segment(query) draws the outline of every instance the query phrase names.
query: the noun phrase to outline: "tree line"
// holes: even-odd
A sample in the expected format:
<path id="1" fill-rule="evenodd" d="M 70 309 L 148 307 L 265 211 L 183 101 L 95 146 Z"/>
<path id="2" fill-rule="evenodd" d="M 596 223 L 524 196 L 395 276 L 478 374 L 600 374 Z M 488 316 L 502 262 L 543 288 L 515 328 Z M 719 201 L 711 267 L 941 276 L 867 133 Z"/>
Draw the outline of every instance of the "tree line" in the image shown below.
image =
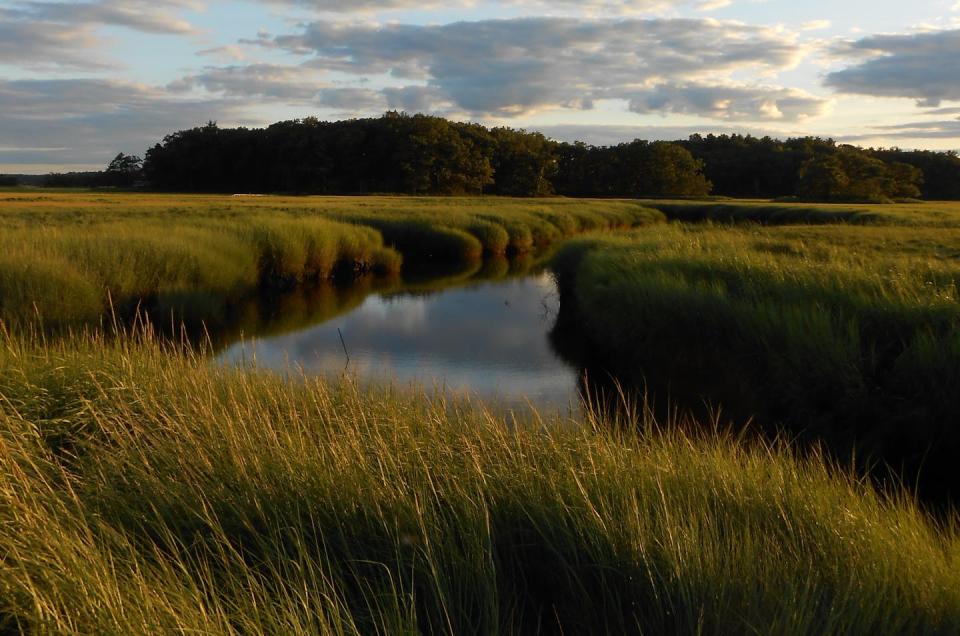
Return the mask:
<path id="1" fill-rule="evenodd" d="M 954 151 L 941 152 L 918 150 L 860 148 L 817 137 L 807 137 L 779 140 L 768 137 L 759 138 L 747 135 L 692 135 L 687 140 L 675 142 L 703 162 L 705 175 L 712 183 L 714 194 L 742 198 L 765 198 L 796 197 L 812 200 L 883 200 L 909 198 L 941 200 L 960 199 L 960 156 Z"/>
<path id="2" fill-rule="evenodd" d="M 557 142 L 537 132 L 451 121 L 438 117 L 389 112 L 380 117 L 331 122 L 310 118 L 279 122 L 265 128 L 223 128 L 214 123 L 173 133 L 148 150 L 144 158 L 120 154 L 102 172 L 49 175 L 45 185 L 144 187 L 168 191 L 203 192 L 275 192 L 333 194 L 403 193 L 412 194 L 488 194 L 514 196 L 666 197 L 716 195 L 743 198 L 796 198 L 808 200 L 885 201 L 917 198 L 960 199 L 960 157 L 954 152 L 912 151 L 897 149 L 864 149 L 813 136 L 783 140 L 745 135 L 698 135 L 672 142 L 638 140 L 613 146 Z"/>

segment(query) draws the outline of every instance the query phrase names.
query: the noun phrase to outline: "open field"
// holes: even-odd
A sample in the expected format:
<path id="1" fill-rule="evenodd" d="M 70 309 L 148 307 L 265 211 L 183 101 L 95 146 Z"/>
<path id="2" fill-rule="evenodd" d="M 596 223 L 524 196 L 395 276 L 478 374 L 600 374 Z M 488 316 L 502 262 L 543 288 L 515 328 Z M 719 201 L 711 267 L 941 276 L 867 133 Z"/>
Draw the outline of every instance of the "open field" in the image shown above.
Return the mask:
<path id="1" fill-rule="evenodd" d="M 21 192 L 0 197 L 0 319 L 26 321 L 38 316 L 49 325 L 94 321 L 109 311 L 111 298 L 115 308 L 126 310 L 142 302 L 161 312 L 199 316 L 223 313 L 222 303 L 259 287 L 288 287 L 304 281 L 326 279 L 339 270 L 397 273 L 403 259 L 442 262 L 472 262 L 486 255 L 530 252 L 584 231 L 635 226 L 663 221 L 662 214 L 628 201 L 579 202 L 566 200 L 458 199 L 394 197 L 355 198 L 187 196 L 110 193 L 60 194 Z"/>
<path id="2" fill-rule="evenodd" d="M 590 633 L 955 633 L 960 631 L 960 533 L 949 505 L 933 519 L 904 488 L 877 489 L 861 470 L 873 460 L 890 462 L 906 479 L 955 495 L 960 411 L 960 205 L 840 206 L 746 202 L 657 202 L 483 199 L 233 197 L 13 192 L 0 205 L 0 633 Z M 721 402 L 730 412 L 789 433 L 791 443 L 730 434 L 708 422 L 655 421 L 648 409 L 587 409 L 573 420 L 529 414 L 509 422 L 473 404 L 410 391 L 211 364 L 206 350 L 163 342 L 146 326 L 121 334 L 71 333 L 48 339 L 32 317 L 72 327 L 142 303 L 237 327 L 268 321 L 262 304 L 243 302 L 249 290 L 280 290 L 270 330 L 326 318 L 361 302 L 368 291 L 396 289 L 401 265 L 448 273 L 421 283 L 426 293 L 481 276 L 510 276 L 542 262 L 544 245 L 560 246 L 552 262 L 562 293 L 561 313 L 603 370 L 613 371 L 626 389 L 661 383 Z M 351 276 L 374 270 L 348 287 L 322 283 L 338 272 Z M 839 462 L 856 452 L 855 468 Z"/>
<path id="3" fill-rule="evenodd" d="M 133 337 L 120 341 L 77 339 L 47 346 L 19 336 L 0 340 L 0 621 L 4 630 L 49 633 L 528 633 L 536 631 L 578 633 L 955 633 L 960 625 L 960 539 L 954 527 L 936 526 L 905 499 L 888 500 L 813 457 L 800 461 L 783 447 L 745 446 L 733 438 L 653 433 L 650 419 L 613 422 L 590 416 L 572 426 L 552 421 L 510 425 L 469 406 L 385 389 L 362 394 L 352 386 L 211 367 L 203 357 Z"/>

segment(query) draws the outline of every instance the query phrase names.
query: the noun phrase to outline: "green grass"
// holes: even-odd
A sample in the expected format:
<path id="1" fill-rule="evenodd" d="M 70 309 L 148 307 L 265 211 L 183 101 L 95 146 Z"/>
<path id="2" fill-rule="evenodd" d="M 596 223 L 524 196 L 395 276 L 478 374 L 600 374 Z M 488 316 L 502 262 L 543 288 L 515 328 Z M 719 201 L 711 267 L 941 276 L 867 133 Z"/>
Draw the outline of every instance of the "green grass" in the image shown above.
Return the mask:
<path id="1" fill-rule="evenodd" d="M 289 288 L 304 282 L 329 279 L 333 273 L 399 272 L 402 260 L 468 264 L 487 256 L 529 253 L 579 232 L 636 226 L 663 221 L 662 214 L 629 201 L 518 200 L 493 198 L 323 197 L 244 197 L 115 193 L 52 193 L 20 192 L 0 196 L 0 320 L 26 322 L 39 318 L 49 325 L 94 322 L 116 308 L 125 314 L 139 305 L 189 318 L 227 312 L 227 303 L 257 288 Z"/>
<path id="2" fill-rule="evenodd" d="M 782 445 L 750 446 L 726 436 L 689 437 L 674 428 L 659 433 L 648 417 L 614 423 L 590 414 L 579 422 L 507 423 L 468 404 L 383 389 L 363 393 L 348 381 L 333 383 L 212 366 L 206 358 L 138 336 L 113 341 L 77 336 L 51 345 L 26 337 L 2 336 L 0 354 L 0 629 L 15 633 L 358 633 L 727 633 L 956 633 L 960 628 L 960 537 L 955 526 L 934 525 L 908 499 L 887 499 L 812 455 L 800 460 Z"/>
<path id="3" fill-rule="evenodd" d="M 960 534 L 953 511 L 931 519 L 901 487 L 882 490 L 824 456 L 857 449 L 857 471 L 873 457 L 901 463 L 928 482 L 952 488 L 960 439 L 960 303 L 960 209 L 956 205 L 834 206 L 757 202 L 652 202 L 385 197 L 355 198 L 232 197 L 91 193 L 10 192 L 0 197 L 0 633 L 396 634 L 401 633 L 957 633 L 960 629 Z M 388 387 L 361 389 L 349 378 L 333 381 L 215 365 L 205 351 L 161 342 L 148 331 L 113 335 L 75 330 L 47 340 L 41 325 L 95 323 L 113 306 L 127 313 L 139 304 L 181 316 L 185 307 L 217 330 L 286 329 L 334 315 L 374 290 L 414 289 L 426 293 L 478 277 L 506 277 L 540 265 L 544 249 L 582 232 L 638 228 L 566 241 L 553 261 L 563 297 L 561 318 L 597 360 L 631 386 L 662 381 L 791 430 L 824 446 L 762 441 L 698 422 L 655 421 L 648 409 L 589 410 L 570 420 L 530 413 L 510 422 L 471 403 Z M 251 289 L 277 290 L 273 305 L 245 302 Z M 326 283 L 334 271 L 358 278 L 350 289 Z M 423 266 L 446 276 L 409 280 Z M 664 217 L 704 223 L 664 225 Z"/>
<path id="4" fill-rule="evenodd" d="M 805 436 L 830 440 L 849 450 L 852 441 L 872 458 L 906 465 L 931 488 L 958 487 L 952 459 L 960 452 L 960 394 L 960 306 L 957 283 L 960 278 L 960 229 L 841 225 L 826 227 L 726 227 L 673 225 L 633 233 L 627 236 L 576 240 L 562 247 L 553 265 L 560 278 L 565 311 L 595 347 L 600 366 L 615 372 L 622 381 L 635 384 L 672 382 L 676 393 L 710 397 L 744 417 L 756 416 L 768 423 L 785 423 Z"/>
<path id="5" fill-rule="evenodd" d="M 956 201 L 944 202 L 923 202 L 884 204 L 839 203 L 835 204 L 821 203 L 786 202 L 762 200 L 640 200 L 643 204 L 663 212 L 672 220 L 694 223 L 709 221 L 725 223 L 755 223 L 769 225 L 800 224 L 830 224 L 887 225 L 909 227 L 960 227 L 960 205 Z"/>

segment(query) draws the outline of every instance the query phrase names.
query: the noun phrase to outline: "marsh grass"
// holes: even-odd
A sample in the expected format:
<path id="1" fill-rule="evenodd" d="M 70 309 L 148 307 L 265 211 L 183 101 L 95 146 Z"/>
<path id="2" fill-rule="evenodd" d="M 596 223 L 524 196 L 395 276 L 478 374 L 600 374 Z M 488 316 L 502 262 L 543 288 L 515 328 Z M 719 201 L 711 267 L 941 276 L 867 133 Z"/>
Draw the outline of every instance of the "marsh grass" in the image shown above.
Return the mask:
<path id="1" fill-rule="evenodd" d="M 918 201 L 877 205 L 865 203 L 815 203 L 757 200 L 713 200 L 683 200 L 653 199 L 639 202 L 663 212 L 672 220 L 690 223 L 710 221 L 717 223 L 736 224 L 747 223 L 767 225 L 822 225 L 831 224 L 878 225 L 908 227 L 960 227 L 960 205 L 955 201 Z"/>
<path id="2" fill-rule="evenodd" d="M 738 412 L 771 423 L 785 423 L 802 435 L 836 442 L 848 456 L 852 443 L 866 455 L 904 468 L 933 490 L 958 487 L 952 463 L 960 444 L 956 423 L 960 417 L 960 306 L 957 283 L 960 278 L 960 230 L 941 228 L 855 227 L 716 227 L 708 226 L 668 226 L 616 238 L 582 239 L 562 247 L 555 261 L 566 309 L 596 348 L 600 364 L 625 381 L 640 382 L 643 376 L 683 379 L 694 394 L 708 395 Z"/>
<path id="3" fill-rule="evenodd" d="M 361 390 L 348 379 L 330 383 L 298 376 L 216 366 L 192 350 L 139 333 L 120 340 L 81 335 L 54 343 L 5 334 L 0 341 L 0 619 L 8 632 L 118 634 L 172 632 L 217 634 L 502 633 L 955 633 L 960 627 L 960 541 L 955 526 L 932 523 L 908 498 L 882 496 L 814 454 L 800 460 L 783 444 L 747 444 L 724 434 L 696 436 L 658 427 L 642 409 L 613 423 L 590 411 L 578 422 L 537 418 L 506 422 L 474 404 L 392 389 Z"/>
<path id="4" fill-rule="evenodd" d="M 114 310 L 129 314 L 140 307 L 190 320 L 226 313 L 230 303 L 254 289 L 287 289 L 337 276 L 350 278 L 369 272 L 396 275 L 404 259 L 438 264 L 479 262 L 481 257 L 526 254 L 581 231 L 643 225 L 663 221 L 663 214 L 626 201 L 593 201 L 376 197 L 355 198 L 311 197 L 241 197 L 107 193 L 28 193 L 9 193 L 0 200 L 0 319 L 30 323 L 38 317 L 50 326 L 92 323 Z"/>

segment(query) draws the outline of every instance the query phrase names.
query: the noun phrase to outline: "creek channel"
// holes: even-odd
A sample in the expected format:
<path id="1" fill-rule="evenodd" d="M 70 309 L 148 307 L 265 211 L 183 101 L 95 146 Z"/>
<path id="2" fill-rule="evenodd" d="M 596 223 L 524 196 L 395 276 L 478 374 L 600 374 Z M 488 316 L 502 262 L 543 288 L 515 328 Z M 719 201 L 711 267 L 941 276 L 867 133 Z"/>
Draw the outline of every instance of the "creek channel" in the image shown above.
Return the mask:
<path id="1" fill-rule="evenodd" d="M 217 362 L 282 371 L 300 370 L 307 375 L 334 378 L 347 374 L 362 383 L 385 383 L 478 398 L 498 411 L 534 408 L 541 412 L 574 413 L 580 405 L 582 367 L 564 351 L 570 351 L 555 328 L 561 301 L 553 276 L 543 264 L 532 266 L 506 261 L 486 264 L 471 272 L 391 280 L 362 279 L 347 285 L 324 285 L 298 290 L 271 298 L 260 298 L 239 309 L 242 319 L 230 334 L 221 334 Z"/>

